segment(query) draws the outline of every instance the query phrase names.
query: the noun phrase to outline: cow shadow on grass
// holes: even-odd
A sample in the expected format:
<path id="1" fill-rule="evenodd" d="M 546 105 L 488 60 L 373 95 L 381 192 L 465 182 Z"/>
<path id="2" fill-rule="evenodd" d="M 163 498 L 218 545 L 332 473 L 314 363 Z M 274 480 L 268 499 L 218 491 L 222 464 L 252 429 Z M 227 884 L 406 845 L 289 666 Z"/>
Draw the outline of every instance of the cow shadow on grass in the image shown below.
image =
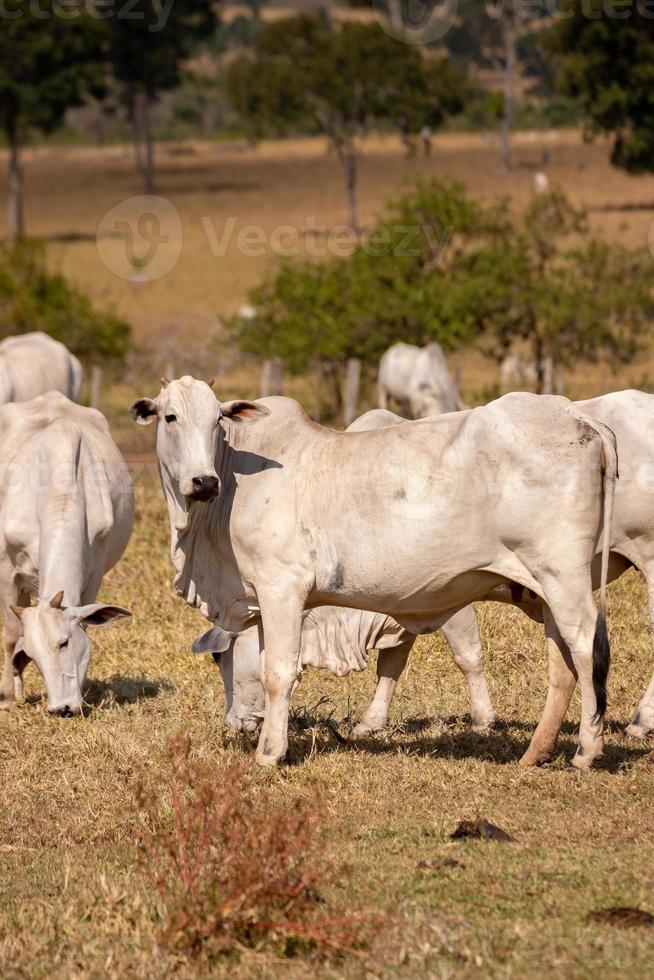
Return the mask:
<path id="1" fill-rule="evenodd" d="M 515 765 L 528 748 L 535 726 L 529 723 L 499 721 L 493 730 L 476 732 L 470 728 L 464 731 L 453 729 L 467 719 L 450 717 L 443 719 L 428 717 L 408 720 L 385 732 L 358 738 L 343 734 L 332 720 L 316 719 L 313 726 L 291 733 L 289 741 L 289 764 L 300 765 L 313 756 L 338 752 L 348 752 L 371 755 L 402 755 L 463 760 L 471 758 L 500 765 Z M 595 763 L 595 768 L 614 773 L 620 772 L 628 765 L 651 753 L 654 749 L 654 738 L 637 744 L 624 738 L 621 744 L 606 744 L 603 757 Z M 564 722 L 552 767 L 564 769 L 574 756 L 577 746 L 578 726 L 571 722 Z M 621 732 L 626 725 L 613 722 L 606 726 L 611 731 Z M 426 733 L 433 724 L 438 724 L 441 730 L 432 735 Z M 443 723 L 451 729 L 442 731 Z"/>
<path id="2" fill-rule="evenodd" d="M 171 692 L 175 690 L 175 686 L 169 681 L 165 679 L 148 679 L 141 677 L 136 678 L 122 675 L 115 675 L 106 681 L 94 680 L 89 681 L 85 690 L 84 699 L 85 705 L 95 710 L 104 710 L 111 707 L 137 703 L 142 700 L 156 698 L 161 692 Z"/>

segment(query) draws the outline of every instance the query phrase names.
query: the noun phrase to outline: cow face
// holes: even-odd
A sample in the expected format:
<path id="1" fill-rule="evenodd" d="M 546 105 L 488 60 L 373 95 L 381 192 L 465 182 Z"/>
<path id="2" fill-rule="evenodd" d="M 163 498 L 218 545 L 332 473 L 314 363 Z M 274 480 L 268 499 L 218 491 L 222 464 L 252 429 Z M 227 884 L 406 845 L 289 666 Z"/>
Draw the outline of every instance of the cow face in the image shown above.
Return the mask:
<path id="1" fill-rule="evenodd" d="M 16 647 L 14 661 L 24 663 L 25 657 L 33 661 L 43 676 L 47 697 L 48 711 L 53 714 L 69 717 L 80 714 L 82 702 L 82 691 L 90 659 L 91 645 L 87 632 L 88 626 L 105 626 L 117 619 L 131 615 L 128 611 L 116 606 L 93 604 L 77 607 L 63 607 L 63 593 L 59 593 L 50 600 L 41 600 L 36 606 L 24 609 L 12 606 L 13 612 L 21 618 L 23 634 Z"/>
<path id="2" fill-rule="evenodd" d="M 220 494 L 221 486 L 216 469 L 218 426 L 224 420 L 239 425 L 254 423 L 269 414 L 269 409 L 248 401 L 219 402 L 212 391 L 213 381 L 208 383 L 187 376 L 174 381 L 162 379 L 162 390 L 156 399 L 141 398 L 129 408 L 132 416 L 138 424 L 148 424 L 156 419 L 158 423 L 157 440 L 157 452 L 160 463 L 187 502 L 211 500 Z"/>
<path id="3" fill-rule="evenodd" d="M 411 407 L 413 414 L 416 419 L 438 416 L 447 412 L 448 410 L 445 399 L 437 390 L 433 389 L 426 385 L 421 385 L 411 394 Z"/>

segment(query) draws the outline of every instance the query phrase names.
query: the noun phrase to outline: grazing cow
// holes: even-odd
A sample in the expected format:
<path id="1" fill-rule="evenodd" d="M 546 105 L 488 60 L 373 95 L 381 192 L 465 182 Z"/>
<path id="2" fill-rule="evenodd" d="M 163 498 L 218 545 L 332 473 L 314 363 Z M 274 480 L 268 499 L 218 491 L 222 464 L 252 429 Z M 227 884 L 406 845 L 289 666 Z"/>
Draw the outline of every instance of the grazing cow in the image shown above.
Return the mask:
<path id="1" fill-rule="evenodd" d="M 465 407 L 454 382 L 450 376 L 442 348 L 436 343 L 429 343 L 423 348 L 403 343 L 397 343 L 388 349 L 381 358 L 378 375 L 379 408 L 387 409 L 389 397 L 395 399 L 407 413 L 411 412 L 416 419 L 460 410 Z"/>
<path id="2" fill-rule="evenodd" d="M 390 618 L 379 613 L 325 606 L 304 613 L 301 642 L 301 665 L 327 669 L 339 677 L 366 668 L 370 649 L 378 650 L 377 667 L 378 683 L 374 698 L 354 731 L 355 737 L 383 729 L 387 723 L 389 709 L 398 679 L 405 667 L 416 637 Z M 220 669 L 225 689 L 226 709 L 225 724 L 238 731 L 254 731 L 263 716 L 264 692 L 261 677 L 261 657 L 263 653 L 263 635 L 260 627 L 254 625 L 241 634 L 229 634 L 215 626 L 193 642 L 193 652 L 211 652 Z M 479 633 L 474 609 L 467 607 L 453 615 L 441 628 L 468 685 L 473 728 L 481 730 L 494 726 L 495 717 L 484 674 Z M 363 431 L 407 421 L 386 410 L 372 410 L 353 422 L 346 431 Z"/>
<path id="3" fill-rule="evenodd" d="M 3 615 L 4 668 L 0 685 L 0 707 L 22 697 L 22 672 L 31 659 L 44 677 L 49 713 L 69 716 L 79 714 L 91 647 L 86 631 L 88 626 L 102 626 L 129 613 L 122 608 L 94 602 L 105 572 L 118 562 L 129 540 L 133 518 L 133 493 L 126 465 L 110 435 L 108 424 L 100 412 L 76 405 L 60 393 L 51 392 L 32 401 L 0 407 L 0 438 L 3 450 L 0 466 L 0 604 Z M 28 606 L 32 595 L 40 597 L 34 607 Z"/>
<path id="4" fill-rule="evenodd" d="M 323 605 L 347 606 L 390 615 L 411 633 L 432 632 L 472 601 L 485 598 L 500 584 L 533 591 L 547 604 L 546 621 L 569 648 L 582 691 L 580 743 L 573 765 L 587 768 L 602 751 L 602 725 L 609 654 L 605 620 L 605 582 L 609 551 L 605 547 L 599 617 L 593 601 L 590 571 L 602 525 L 609 527 L 618 457 L 610 429 L 584 419 L 566 399 L 513 393 L 477 409 L 369 431 L 338 433 L 312 422 L 297 402 L 283 398 L 219 403 L 208 384 L 187 376 L 172 382 L 165 381 L 157 398 L 141 398 L 131 406 L 132 416 L 143 425 L 157 420 L 157 456 L 168 510 L 177 593 L 228 632 L 240 632 L 261 620 L 266 640 L 264 662 L 265 715 L 256 756 L 261 765 L 277 764 L 286 754 L 289 702 L 300 668 L 303 609 Z"/>
<path id="5" fill-rule="evenodd" d="M 507 391 L 517 386 L 535 385 L 538 379 L 538 374 L 536 364 L 533 360 L 526 361 L 519 352 L 508 352 L 500 364 L 500 386 L 502 391 Z"/>
<path id="6" fill-rule="evenodd" d="M 24 402 L 50 391 L 59 391 L 75 402 L 79 401 L 83 379 L 83 369 L 77 358 L 61 343 L 40 331 L 5 338 L 0 344 L 0 405 L 12 402 Z"/>

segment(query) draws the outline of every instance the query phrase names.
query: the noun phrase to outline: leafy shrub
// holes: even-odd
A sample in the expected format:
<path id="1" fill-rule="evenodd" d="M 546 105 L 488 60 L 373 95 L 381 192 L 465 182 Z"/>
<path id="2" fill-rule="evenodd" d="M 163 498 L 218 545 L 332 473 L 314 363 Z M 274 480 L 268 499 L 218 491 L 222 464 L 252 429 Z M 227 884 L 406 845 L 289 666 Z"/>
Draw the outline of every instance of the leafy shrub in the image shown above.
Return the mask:
<path id="1" fill-rule="evenodd" d="M 191 738 L 180 733 L 169 743 L 164 798 L 160 782 L 138 787 L 137 802 L 143 816 L 141 836 L 145 870 L 156 885 L 165 914 L 160 940 L 167 947 L 195 955 L 221 955 L 270 942 L 285 955 L 312 950 L 318 953 L 363 955 L 361 950 L 378 928 L 370 917 L 345 909 L 331 915 L 323 897 L 323 890 L 343 881 L 343 871 L 332 866 L 325 856 L 321 829 L 324 819 L 324 806 L 318 798 L 273 799 L 267 788 L 257 786 L 243 761 L 228 763 L 220 772 L 192 758 Z"/>
<path id="2" fill-rule="evenodd" d="M 62 342 L 83 361 L 120 360 L 126 354 L 130 340 L 130 326 L 111 312 L 96 310 L 88 296 L 70 283 L 64 276 L 50 274 L 46 267 L 44 247 L 38 242 L 22 239 L 12 246 L 0 246 L 0 322 L 4 336 L 34 331 L 42 331 Z"/>

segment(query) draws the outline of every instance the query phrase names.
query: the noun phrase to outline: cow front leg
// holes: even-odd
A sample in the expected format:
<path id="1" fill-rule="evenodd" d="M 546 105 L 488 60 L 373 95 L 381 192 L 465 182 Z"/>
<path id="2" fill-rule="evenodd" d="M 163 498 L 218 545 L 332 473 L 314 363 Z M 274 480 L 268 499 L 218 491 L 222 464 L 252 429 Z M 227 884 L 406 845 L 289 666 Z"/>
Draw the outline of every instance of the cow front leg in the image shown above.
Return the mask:
<path id="1" fill-rule="evenodd" d="M 527 750 L 519 762 L 526 767 L 540 766 L 551 761 L 562 725 L 575 687 L 577 678 L 570 652 L 563 640 L 549 610 L 546 606 L 543 611 L 548 657 L 548 690 L 544 711 Z"/>
<path id="2" fill-rule="evenodd" d="M 15 647 L 21 632 L 20 619 L 5 605 L 3 620 L 3 634 L 2 639 L 3 643 L 4 659 L 2 677 L 0 681 L 0 709 L 10 707 L 15 702 L 17 694 L 14 671 L 14 657 Z M 22 698 L 22 679 L 21 677 L 20 695 Z M 18 602 L 18 597 L 13 601 Z"/>
<path id="3" fill-rule="evenodd" d="M 471 605 L 452 615 L 441 628 L 444 636 L 449 645 L 456 663 L 466 679 L 470 697 L 472 725 L 475 730 L 482 730 L 493 727 L 497 720 L 488 689 L 483 663 L 483 652 L 476 615 Z"/>
<path id="4" fill-rule="evenodd" d="M 645 693 L 641 699 L 632 720 L 625 730 L 625 734 L 634 738 L 642 738 L 654 731 L 654 674 Z M 648 590 L 650 629 L 654 634 L 654 569 L 645 568 Z"/>
<path id="5" fill-rule="evenodd" d="M 255 756 L 257 764 L 264 766 L 275 766 L 285 758 L 288 744 L 288 719 L 291 696 L 301 672 L 300 663 L 300 643 L 304 602 L 286 599 L 267 602 L 259 596 L 264 637 L 264 651 L 262 657 L 262 681 L 265 695 L 264 718 Z"/>
<path id="6" fill-rule="evenodd" d="M 359 723 L 353 730 L 354 737 L 360 737 L 375 731 L 379 731 L 386 727 L 391 702 L 396 688 L 397 682 L 405 667 L 415 639 L 412 637 L 393 649 L 383 649 L 378 652 L 377 667 L 378 682 L 374 697 L 371 703 L 364 713 Z"/>

